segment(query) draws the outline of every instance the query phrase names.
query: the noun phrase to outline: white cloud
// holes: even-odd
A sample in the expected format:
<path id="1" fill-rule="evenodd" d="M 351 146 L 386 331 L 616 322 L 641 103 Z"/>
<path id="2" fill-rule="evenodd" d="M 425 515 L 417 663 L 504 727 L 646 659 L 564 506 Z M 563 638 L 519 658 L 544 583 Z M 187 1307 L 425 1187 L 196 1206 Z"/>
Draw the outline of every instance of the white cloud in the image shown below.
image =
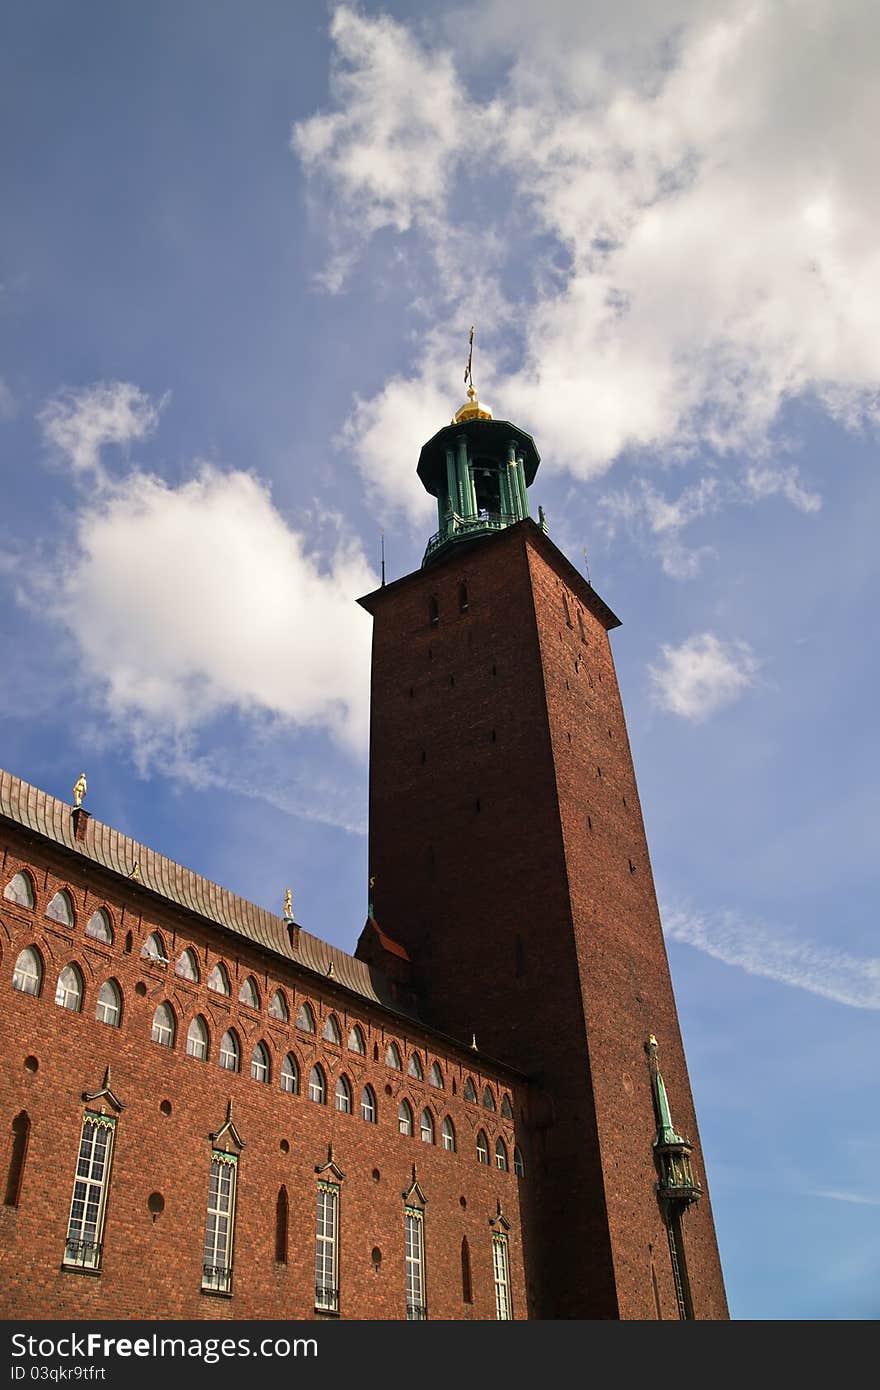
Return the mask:
<path id="1" fill-rule="evenodd" d="M 718 709 L 735 701 L 753 684 L 759 662 L 746 642 L 724 642 L 712 633 L 694 634 L 678 646 L 662 644 L 662 663 L 649 668 L 655 700 L 662 708 L 683 718 L 699 722 L 706 719 Z"/>
<path id="2" fill-rule="evenodd" d="M 146 438 L 155 429 L 165 398 L 157 403 L 135 385 L 119 381 L 97 383 L 80 391 L 63 391 L 48 401 L 38 416 L 46 442 L 64 457 L 76 474 L 92 473 L 101 481 L 104 475 L 100 456 L 102 448 L 109 444 L 125 447 Z"/>
<path id="3" fill-rule="evenodd" d="M 340 255 L 353 257 L 362 237 L 382 227 L 406 238 L 407 264 L 443 325 L 458 323 L 463 295 L 485 279 L 505 302 L 492 347 L 501 367 L 494 386 L 498 405 L 536 432 L 549 467 L 583 478 L 600 476 L 624 450 L 638 448 L 666 458 L 705 447 L 722 454 L 745 450 L 762 459 L 786 401 L 810 393 L 850 428 L 879 419 L 880 349 L 873 310 L 880 297 L 880 251 L 875 233 L 880 207 L 872 132 L 880 123 L 880 88 L 874 79 L 880 46 L 880 9 L 870 0 L 841 6 L 830 0 L 760 6 L 748 0 L 713 0 L 660 7 L 648 0 L 586 6 L 553 1 L 547 6 L 497 2 L 460 11 L 444 46 L 430 39 L 430 29 L 337 9 L 331 26 L 338 57 L 330 110 L 298 126 L 293 143 L 310 178 L 326 193 Z M 780 492 L 802 510 L 814 510 L 816 499 L 791 476 L 760 469 L 751 478 L 754 500 Z M 470 96 L 463 73 L 490 55 L 509 64 L 480 99 Z M 470 263 L 461 248 L 469 242 L 481 272 L 453 283 L 443 256 L 454 236 L 459 267 Z M 413 380 L 430 380 L 428 348 L 413 365 Z"/>
<path id="4" fill-rule="evenodd" d="M 757 500 L 776 495 L 781 495 L 798 509 L 806 513 L 819 511 L 823 502 L 820 495 L 805 488 L 795 466 L 781 467 L 769 465 L 752 465 L 745 471 L 744 482 L 746 488 L 753 498 Z"/>
<path id="5" fill-rule="evenodd" d="M 0 376 L 0 421 L 6 422 L 13 419 L 17 413 L 18 406 L 13 393 L 4 379 Z"/>
<path id="6" fill-rule="evenodd" d="M 663 913 L 665 934 L 669 940 L 689 945 L 725 963 L 739 967 L 751 974 L 765 977 L 806 990 L 839 1003 L 862 1009 L 880 1009 L 880 959 L 855 957 L 844 952 L 802 941 L 793 933 L 772 929 L 763 923 L 748 921 L 731 912 L 721 912 L 710 918 L 687 910 L 666 908 Z"/>
<path id="7" fill-rule="evenodd" d="M 341 534 L 326 562 L 310 553 L 305 535 L 291 527 L 273 505 L 268 489 L 253 475 L 204 465 L 195 477 L 176 488 L 136 470 L 82 507 L 76 522 L 76 546 L 54 577 L 53 609 L 76 640 L 85 677 L 100 684 L 111 718 L 135 732 L 140 747 L 163 746 L 229 712 L 253 720 L 275 718 L 295 727 L 325 729 L 344 747 L 361 753 L 367 737 L 370 621 L 354 600 L 377 586 L 377 579 L 357 544 Z"/>

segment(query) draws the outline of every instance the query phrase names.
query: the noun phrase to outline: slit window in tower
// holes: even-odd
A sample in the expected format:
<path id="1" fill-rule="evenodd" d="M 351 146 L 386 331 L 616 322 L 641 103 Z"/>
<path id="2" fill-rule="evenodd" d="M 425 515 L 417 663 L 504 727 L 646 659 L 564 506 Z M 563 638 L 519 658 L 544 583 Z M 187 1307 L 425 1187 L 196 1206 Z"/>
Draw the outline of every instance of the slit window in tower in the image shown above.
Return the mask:
<path id="1" fill-rule="evenodd" d="M 439 606 L 436 597 L 432 596 L 429 600 L 429 622 L 431 627 L 437 627 L 439 624 Z"/>
<path id="2" fill-rule="evenodd" d="M 468 590 L 466 581 L 460 581 L 458 589 L 459 609 L 460 613 L 464 613 L 468 611 Z"/>

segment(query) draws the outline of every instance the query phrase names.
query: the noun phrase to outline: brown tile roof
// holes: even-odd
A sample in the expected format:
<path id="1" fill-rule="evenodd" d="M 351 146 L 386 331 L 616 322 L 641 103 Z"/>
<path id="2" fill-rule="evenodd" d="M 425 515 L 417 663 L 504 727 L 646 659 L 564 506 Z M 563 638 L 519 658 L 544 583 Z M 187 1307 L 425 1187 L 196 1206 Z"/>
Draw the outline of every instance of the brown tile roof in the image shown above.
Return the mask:
<path id="1" fill-rule="evenodd" d="M 138 864 L 140 886 L 252 943 L 383 1006 L 407 1015 L 412 1012 L 392 995 L 390 985 L 380 971 L 300 928 L 297 947 L 291 947 L 286 921 L 171 860 L 109 826 L 89 817 L 83 839 L 75 838 L 72 806 L 0 769 L 0 815 L 50 841 L 128 880 Z"/>

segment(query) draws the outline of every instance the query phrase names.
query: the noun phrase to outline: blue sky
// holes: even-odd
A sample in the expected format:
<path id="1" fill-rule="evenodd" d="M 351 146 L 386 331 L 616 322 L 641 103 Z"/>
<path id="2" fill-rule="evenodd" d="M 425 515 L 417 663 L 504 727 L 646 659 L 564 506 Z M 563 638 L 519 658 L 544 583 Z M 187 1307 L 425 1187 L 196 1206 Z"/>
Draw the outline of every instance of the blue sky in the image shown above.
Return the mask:
<path id="1" fill-rule="evenodd" d="M 880 1312 L 880 1140 L 875 1057 L 880 968 L 877 946 L 877 448 L 880 417 L 880 265 L 875 148 L 880 10 L 868 2 L 749 5 L 738 0 L 436 4 L 210 3 L 75 6 L 38 0 L 9 14 L 0 71 L 6 185 L 0 239 L 0 454 L 2 458 L 0 763 L 63 798 L 85 767 L 92 813 L 269 908 L 292 886 L 299 921 L 351 950 L 365 914 L 369 620 L 353 600 L 375 584 L 383 526 L 391 577 L 414 569 L 435 523 L 414 472 L 420 446 L 458 406 L 468 327 L 477 322 L 476 383 L 496 411 L 534 433 L 543 459 L 531 498 L 545 507 L 554 541 L 579 564 L 586 546 L 594 585 L 625 622 L 614 642 L 703 1139 L 732 1311 L 738 1318 L 875 1318 Z"/>

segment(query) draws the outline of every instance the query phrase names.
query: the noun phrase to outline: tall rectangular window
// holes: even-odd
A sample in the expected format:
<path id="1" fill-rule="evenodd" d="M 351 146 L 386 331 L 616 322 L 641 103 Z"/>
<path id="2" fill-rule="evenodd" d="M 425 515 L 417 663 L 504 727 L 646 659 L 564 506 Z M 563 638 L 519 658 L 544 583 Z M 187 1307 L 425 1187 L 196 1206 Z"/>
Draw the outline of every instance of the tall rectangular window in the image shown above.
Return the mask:
<path id="1" fill-rule="evenodd" d="M 205 1233 L 202 1286 L 203 1290 L 225 1293 L 231 1292 L 232 1280 L 232 1260 L 237 1170 L 237 1156 L 215 1150 L 212 1154 Z"/>
<path id="2" fill-rule="evenodd" d="M 496 1234 L 492 1236 L 493 1246 L 493 1264 L 496 1305 L 496 1316 L 498 1320 L 512 1320 L 512 1316 L 507 1235 Z"/>
<path id="3" fill-rule="evenodd" d="M 339 1308 L 338 1259 L 339 1229 L 339 1189 L 336 1184 L 318 1182 L 316 1245 L 316 1275 L 315 1310 L 337 1313 Z"/>
<path id="4" fill-rule="evenodd" d="M 424 1239 L 424 1218 L 421 1210 L 407 1207 L 405 1211 L 405 1258 L 406 1280 L 406 1320 L 423 1320 L 427 1318 L 427 1308 L 425 1298 Z"/>
<path id="5" fill-rule="evenodd" d="M 103 1230 L 115 1127 L 115 1118 L 86 1112 L 83 1122 L 63 1262 L 65 1266 L 99 1270 L 101 1263 Z"/>

